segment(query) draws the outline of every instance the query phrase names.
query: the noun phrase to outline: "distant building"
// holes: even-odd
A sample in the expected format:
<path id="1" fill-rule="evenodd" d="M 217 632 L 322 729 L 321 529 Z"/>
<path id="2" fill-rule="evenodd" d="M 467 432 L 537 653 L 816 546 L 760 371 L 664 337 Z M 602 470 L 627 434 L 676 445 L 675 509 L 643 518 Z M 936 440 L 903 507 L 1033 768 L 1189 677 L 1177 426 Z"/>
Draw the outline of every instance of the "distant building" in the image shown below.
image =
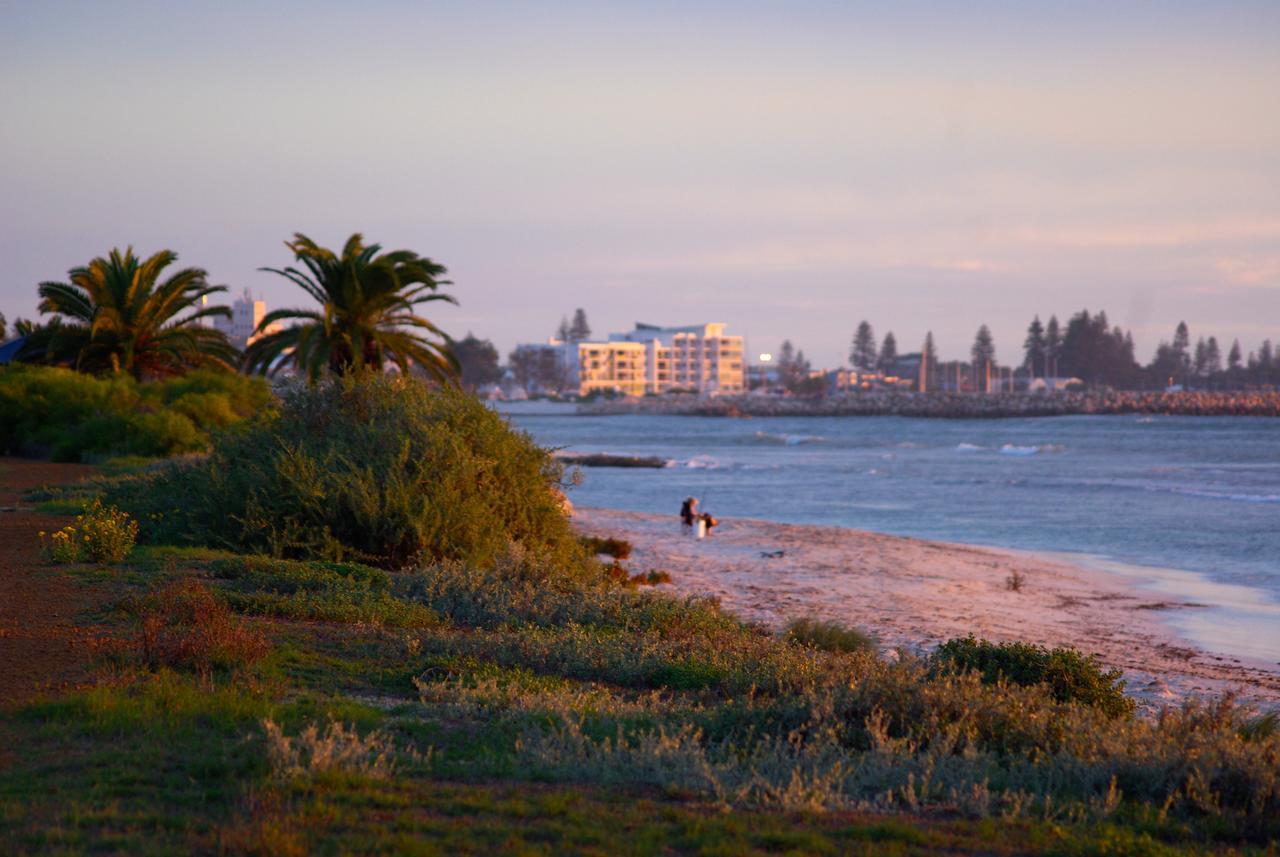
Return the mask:
<path id="1" fill-rule="evenodd" d="M 544 363 L 554 353 L 564 374 L 544 371 L 529 374 L 554 381 L 556 386 L 584 395 L 600 392 L 637 396 L 683 390 L 705 395 L 742 392 L 745 387 L 742 337 L 725 334 L 723 323 L 671 327 L 637 324 L 631 332 L 610 335 L 606 340 L 567 342 L 553 339 L 544 344 L 518 345 L 514 356 L 519 362 Z M 535 382 L 535 386 L 549 387 L 553 385 Z"/>
<path id="2" fill-rule="evenodd" d="M 273 324 L 261 334 L 254 333 L 267 313 L 265 301 L 254 299 L 246 287 L 242 296 L 231 304 L 232 318 L 218 317 L 213 318 L 213 327 L 225 334 L 232 345 L 242 350 L 262 336 L 281 329 L 280 325 Z"/>

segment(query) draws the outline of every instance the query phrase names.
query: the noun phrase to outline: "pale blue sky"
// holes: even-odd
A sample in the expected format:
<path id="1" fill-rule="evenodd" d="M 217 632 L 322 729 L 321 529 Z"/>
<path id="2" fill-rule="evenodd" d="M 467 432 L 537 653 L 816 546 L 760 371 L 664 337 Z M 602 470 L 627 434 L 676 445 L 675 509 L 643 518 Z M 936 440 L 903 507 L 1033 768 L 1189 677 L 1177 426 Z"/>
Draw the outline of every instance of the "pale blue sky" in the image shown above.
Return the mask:
<path id="1" fill-rule="evenodd" d="M 0 3 L 0 307 L 10 318 L 34 312 L 34 285 L 121 244 L 147 253 L 167 246 L 237 291 L 247 285 L 274 306 L 300 303 L 303 294 L 255 268 L 289 261 L 281 242 L 296 230 L 335 246 L 354 230 L 391 247 L 410 247 L 449 266 L 462 307 L 438 311 L 446 330 L 492 337 L 504 353 L 517 341 L 544 338 L 573 307 L 585 306 L 597 333 L 645 322 L 726 321 L 759 352 L 789 336 L 820 364 L 841 362 L 854 326 L 865 316 L 909 351 L 933 328 L 944 357 L 964 355 L 980 322 L 992 325 L 1000 358 L 1013 357 L 1030 315 L 1103 308 L 1135 332 L 1142 360 L 1179 320 L 1250 349 L 1280 329 L 1280 3 L 865 4 L 833 3 L 496 4 L 350 3 Z"/>

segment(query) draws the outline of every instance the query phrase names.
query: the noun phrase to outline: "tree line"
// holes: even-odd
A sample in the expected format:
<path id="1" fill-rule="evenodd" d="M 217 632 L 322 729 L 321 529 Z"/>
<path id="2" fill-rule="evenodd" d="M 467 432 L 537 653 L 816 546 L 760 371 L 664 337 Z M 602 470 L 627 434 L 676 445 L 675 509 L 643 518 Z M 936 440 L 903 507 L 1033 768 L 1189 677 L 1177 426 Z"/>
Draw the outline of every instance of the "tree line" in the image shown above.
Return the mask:
<path id="1" fill-rule="evenodd" d="M 1280 356 L 1268 338 L 1246 356 L 1238 340 L 1233 341 L 1225 355 L 1216 336 L 1198 337 L 1193 347 L 1187 323 L 1179 322 L 1170 340 L 1161 340 L 1151 361 L 1144 365 L 1137 360 L 1132 333 L 1111 324 L 1105 311 L 1093 313 L 1085 309 L 1071 316 L 1064 327 L 1054 314 L 1043 324 L 1038 313 L 1028 326 L 1019 363 L 1001 367 L 997 364 L 995 341 L 987 324 L 980 325 L 970 350 L 966 378 L 976 390 L 992 390 L 992 374 L 1012 369 L 1022 378 L 1075 378 L 1087 385 L 1127 389 L 1159 389 L 1174 385 L 1204 389 L 1227 389 L 1280 384 Z M 895 374 L 901 369 L 896 340 L 890 331 L 877 349 L 872 325 L 863 319 L 852 336 L 848 364 L 858 372 Z M 922 346 L 918 371 L 920 383 L 927 389 L 936 389 L 963 366 L 958 362 L 940 364 L 930 331 Z"/>

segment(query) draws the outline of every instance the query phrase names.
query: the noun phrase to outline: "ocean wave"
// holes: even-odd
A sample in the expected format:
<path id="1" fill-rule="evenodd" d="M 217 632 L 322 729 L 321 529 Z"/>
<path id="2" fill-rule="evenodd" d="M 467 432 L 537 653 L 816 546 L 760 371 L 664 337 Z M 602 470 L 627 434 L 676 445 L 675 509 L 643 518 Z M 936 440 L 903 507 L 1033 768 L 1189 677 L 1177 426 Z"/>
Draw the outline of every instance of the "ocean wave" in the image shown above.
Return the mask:
<path id="1" fill-rule="evenodd" d="M 692 457 L 686 461 L 679 463 L 683 466 L 690 469 L 707 469 L 711 470 L 720 469 L 724 469 L 727 465 L 712 456 L 701 455 Z"/>
<path id="2" fill-rule="evenodd" d="M 1065 451 L 1065 446 L 1060 444 L 1024 445 L 1017 445 L 1007 443 L 1002 446 L 999 451 L 1002 455 L 1021 456 L 1031 456 L 1043 453 L 1060 453 Z"/>
<path id="3" fill-rule="evenodd" d="M 960 443 L 955 448 L 955 452 L 968 453 L 984 450 L 984 447 L 978 445 L 967 443 Z"/>
<path id="4" fill-rule="evenodd" d="M 823 442 L 825 438 L 815 435 L 811 435 L 780 433 L 774 433 L 758 431 L 752 436 L 758 441 L 778 445 L 793 446 Z"/>
<path id="5" fill-rule="evenodd" d="M 1261 504 L 1275 504 L 1280 503 L 1280 494 L 1246 494 L 1222 492 L 1199 489 L 1167 488 L 1150 487 L 1146 490 L 1163 492 L 1195 497 L 1228 501 Z"/>

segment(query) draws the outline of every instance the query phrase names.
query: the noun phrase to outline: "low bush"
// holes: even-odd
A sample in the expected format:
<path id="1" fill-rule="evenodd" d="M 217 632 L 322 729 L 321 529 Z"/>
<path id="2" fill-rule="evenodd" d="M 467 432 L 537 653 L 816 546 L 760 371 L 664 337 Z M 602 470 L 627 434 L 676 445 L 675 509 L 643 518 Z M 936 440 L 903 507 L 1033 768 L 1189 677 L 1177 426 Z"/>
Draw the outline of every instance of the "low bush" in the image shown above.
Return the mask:
<path id="1" fill-rule="evenodd" d="M 62 564 L 85 561 L 101 564 L 122 563 L 129 555 L 135 544 L 139 528 L 137 521 L 113 506 L 104 507 L 99 499 L 93 499 L 76 518 L 75 524 L 66 526 L 47 536 L 42 530 L 39 534 L 42 554 L 46 560 Z"/>
<path id="2" fill-rule="evenodd" d="M 235 609 L 242 612 L 281 618 L 364 624 L 382 627 L 421 628 L 440 624 L 436 613 L 421 604 L 396 598 L 390 593 L 391 579 L 387 572 L 353 563 L 336 563 L 278 560 L 261 557 L 239 557 L 214 561 L 209 568 L 216 576 L 230 581 L 227 601 Z"/>
<path id="3" fill-rule="evenodd" d="M 793 643 L 812 646 L 825 651 L 842 652 L 876 651 L 877 646 L 875 640 L 860 630 L 842 625 L 834 621 L 811 618 L 800 618 L 789 623 L 784 632 L 784 638 Z"/>
<path id="4" fill-rule="evenodd" d="M 91 562 L 102 564 L 123 562 L 133 549 L 139 530 L 138 522 L 114 506 L 103 506 L 100 500 L 94 499 L 77 518 L 83 554 Z"/>
<path id="5" fill-rule="evenodd" d="M 68 525 L 50 534 L 40 530 L 38 536 L 40 541 L 42 557 L 49 562 L 60 564 L 68 564 L 76 562 L 80 555 L 80 545 L 76 535 L 76 530 L 74 526 Z"/>
<path id="6" fill-rule="evenodd" d="M 1003 681 L 1024 686 L 1042 684 L 1048 686 L 1054 698 L 1060 701 L 1075 701 L 1094 707 L 1112 717 L 1127 717 L 1133 713 L 1136 704 L 1123 693 L 1125 683 L 1119 670 L 1103 671 L 1095 656 L 1086 656 L 1072 648 L 1057 648 L 1050 650 L 1042 646 L 1020 642 L 994 643 L 970 637 L 956 638 L 941 645 L 935 655 L 935 662 L 940 668 L 978 672 L 987 683 Z"/>
<path id="7" fill-rule="evenodd" d="M 265 380 L 204 370 L 179 378 L 140 384 L 128 375 L 95 376 L 61 368 L 19 364 L 0 367 L 0 452 L 53 456 L 54 460 L 71 461 L 114 455 L 165 456 L 206 449 L 212 430 L 224 428 L 271 407 L 274 398 Z"/>
<path id="8" fill-rule="evenodd" d="M 627 584 L 632 587 L 641 586 L 655 586 L 663 584 L 668 584 L 672 582 L 672 576 L 668 571 L 650 569 L 648 572 L 632 575 Z"/>
<path id="9" fill-rule="evenodd" d="M 581 539 L 583 546 L 592 554 L 609 556 L 616 560 L 625 560 L 630 557 L 632 546 L 628 541 L 610 537 L 606 538 L 587 536 Z"/>
<path id="10" fill-rule="evenodd" d="M 271 647 L 265 636 L 251 628 L 205 585 L 197 581 L 188 579 L 167 585 L 142 601 L 137 610 L 138 633 L 133 648 L 144 664 L 152 667 L 165 666 L 191 670 L 206 678 L 215 670 L 234 670 L 251 666 L 267 654 Z"/>
<path id="11" fill-rule="evenodd" d="M 455 559 L 481 565 L 490 563 L 513 542 L 562 566 L 582 565 L 589 558 L 572 533 L 555 489 L 562 471 L 549 455 L 478 400 L 452 388 L 434 389 L 415 379 L 376 376 L 337 381 L 288 393 L 280 413 L 218 436 L 207 459 L 174 465 L 117 487 L 114 497 L 144 520 L 144 532 L 152 542 L 198 544 L 299 559 L 356 560 L 388 569 L 428 561 Z"/>

